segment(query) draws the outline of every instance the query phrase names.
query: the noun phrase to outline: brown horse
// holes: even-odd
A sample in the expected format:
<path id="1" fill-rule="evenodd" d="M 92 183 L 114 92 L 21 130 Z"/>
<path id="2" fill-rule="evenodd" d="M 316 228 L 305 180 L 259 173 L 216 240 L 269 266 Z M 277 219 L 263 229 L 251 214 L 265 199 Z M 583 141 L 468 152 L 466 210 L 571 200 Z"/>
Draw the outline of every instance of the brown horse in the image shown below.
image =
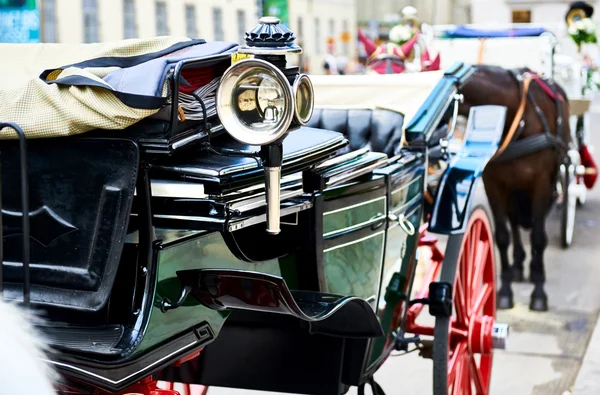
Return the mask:
<path id="1" fill-rule="evenodd" d="M 544 311 L 548 309 L 547 295 L 544 290 L 545 274 L 543 257 L 547 242 L 545 222 L 556 195 L 556 185 L 560 166 L 570 142 L 569 109 L 566 95 L 563 89 L 551 81 L 543 80 L 536 76 L 529 85 L 529 95 L 523 95 L 525 85 L 518 77 L 531 72 L 527 69 L 515 70 L 516 75 L 501 67 L 481 65 L 460 92 L 464 95 L 464 102 L 459 109 L 460 114 L 467 116 L 471 106 L 484 105 L 501 105 L 507 108 L 506 122 L 501 145 L 509 136 L 509 144 L 501 155 L 492 159 L 485 168 L 482 177 L 494 219 L 496 243 L 499 249 L 501 264 L 501 285 L 498 295 L 498 309 L 513 308 L 513 295 L 510 281 L 523 281 L 523 262 L 526 256 L 520 237 L 519 228 L 531 229 L 531 251 L 530 278 L 534 285 L 530 303 L 530 310 Z M 552 145 L 547 144 L 527 153 L 511 151 L 511 147 L 517 146 L 516 142 L 545 134 L 554 139 Z M 513 246 L 513 266 L 509 265 L 508 250 L 511 236 L 507 224 L 511 227 Z M 514 134 L 509 133 L 514 120 L 522 113 L 522 118 L 515 121 Z"/>

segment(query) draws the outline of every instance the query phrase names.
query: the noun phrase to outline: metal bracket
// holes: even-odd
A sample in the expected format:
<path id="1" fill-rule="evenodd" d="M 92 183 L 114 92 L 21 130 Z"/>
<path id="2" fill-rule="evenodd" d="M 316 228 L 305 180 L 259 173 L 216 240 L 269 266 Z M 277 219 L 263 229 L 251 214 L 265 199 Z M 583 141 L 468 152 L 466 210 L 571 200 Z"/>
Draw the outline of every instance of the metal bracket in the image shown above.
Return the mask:
<path id="1" fill-rule="evenodd" d="M 400 336 L 396 337 L 394 347 L 396 351 L 403 351 L 407 352 L 408 350 L 408 345 L 411 344 L 417 344 L 417 346 L 422 343 L 422 341 L 419 335 L 414 335 L 416 336 L 408 337 L 402 337 Z"/>
<path id="2" fill-rule="evenodd" d="M 432 282 L 429 286 L 429 298 L 416 299 L 409 301 L 409 306 L 416 304 L 424 304 L 429 305 L 429 314 L 436 317 L 450 317 L 452 314 L 452 285 L 447 282 Z"/>
<path id="3" fill-rule="evenodd" d="M 191 286 L 186 285 L 181 288 L 181 293 L 178 299 L 175 303 L 171 302 L 169 298 L 163 298 L 161 302 L 161 311 L 164 313 L 170 310 L 176 309 L 182 305 L 190 294 L 192 290 Z"/>

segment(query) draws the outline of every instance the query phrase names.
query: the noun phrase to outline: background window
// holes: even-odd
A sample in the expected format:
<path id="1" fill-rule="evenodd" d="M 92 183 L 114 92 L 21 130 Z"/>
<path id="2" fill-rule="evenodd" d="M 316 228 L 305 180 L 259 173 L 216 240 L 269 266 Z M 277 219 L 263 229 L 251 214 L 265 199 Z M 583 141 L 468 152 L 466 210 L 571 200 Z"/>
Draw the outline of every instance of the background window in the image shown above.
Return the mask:
<path id="1" fill-rule="evenodd" d="M 124 38 L 127 39 L 136 38 L 137 36 L 136 9 L 135 11 L 135 0 L 123 0 L 124 25 Z"/>
<path id="2" fill-rule="evenodd" d="M 320 54 L 321 52 L 321 39 L 320 22 L 318 18 L 316 18 L 315 21 L 315 53 Z"/>
<path id="3" fill-rule="evenodd" d="M 219 8 L 213 8 L 213 20 L 214 36 L 214 40 L 217 41 L 222 41 L 224 40 L 224 36 L 222 22 L 222 10 Z"/>
<path id="4" fill-rule="evenodd" d="M 329 34 L 331 37 L 335 37 L 335 21 L 332 19 L 330 19 L 329 24 Z"/>
<path id="5" fill-rule="evenodd" d="M 297 30 L 296 28 L 297 34 L 297 36 L 302 42 L 303 38 L 303 22 L 302 17 L 298 17 L 297 24 Z"/>
<path id="6" fill-rule="evenodd" d="M 44 28 L 43 32 L 44 42 L 51 43 L 57 43 L 56 26 L 56 19 L 55 0 L 45 0 L 43 4 L 43 18 Z"/>
<path id="7" fill-rule="evenodd" d="M 159 1 L 161 2 L 156 2 L 156 36 L 162 36 L 169 35 L 169 31 L 167 21 L 167 7 L 165 2 Z"/>
<path id="8" fill-rule="evenodd" d="M 186 24 L 186 35 L 191 38 L 198 38 L 199 34 L 198 33 L 196 17 L 196 8 L 193 4 L 189 4 L 185 6 Z"/>
<path id="9" fill-rule="evenodd" d="M 512 13 L 512 23 L 531 23 L 531 11 L 529 10 L 513 10 Z"/>
<path id="10" fill-rule="evenodd" d="M 239 41 L 243 43 L 244 41 L 245 33 L 247 28 L 246 24 L 246 20 L 245 11 L 241 10 L 238 10 L 237 13 L 238 38 Z"/>
<path id="11" fill-rule="evenodd" d="M 98 12 L 97 5 L 97 0 L 83 0 L 83 13 L 84 35 L 84 43 L 90 43 L 99 42 Z"/>
<path id="12" fill-rule="evenodd" d="M 342 34 L 343 34 L 342 38 L 343 42 L 343 52 L 345 56 L 349 56 L 350 54 L 350 38 L 348 22 L 349 21 L 345 20 L 343 22 L 343 30 Z"/>

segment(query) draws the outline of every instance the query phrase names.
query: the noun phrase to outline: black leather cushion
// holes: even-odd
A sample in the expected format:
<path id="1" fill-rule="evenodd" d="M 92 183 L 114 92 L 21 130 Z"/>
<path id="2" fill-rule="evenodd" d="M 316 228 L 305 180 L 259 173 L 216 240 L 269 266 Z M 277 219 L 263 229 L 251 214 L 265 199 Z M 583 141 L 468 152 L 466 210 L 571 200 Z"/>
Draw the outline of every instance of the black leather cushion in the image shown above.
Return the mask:
<path id="1" fill-rule="evenodd" d="M 31 300 L 40 304 L 67 306 L 81 310 L 99 310 L 106 303 L 118 268 L 134 194 L 139 158 L 138 146 L 131 141 L 120 139 L 69 139 L 29 140 L 28 147 L 30 224 Z M 19 150 L 15 141 L 0 143 L 2 172 L 2 218 L 3 224 L 5 296 L 21 299 L 22 267 L 22 251 L 21 202 L 19 168 Z"/>
<path id="2" fill-rule="evenodd" d="M 340 132 L 349 140 L 350 148 L 354 150 L 369 146 L 372 151 L 385 153 L 389 156 L 395 155 L 399 150 L 402 137 L 402 131 L 404 116 L 397 112 L 381 109 L 341 109 L 315 108 L 312 117 L 307 126 L 326 129 Z"/>

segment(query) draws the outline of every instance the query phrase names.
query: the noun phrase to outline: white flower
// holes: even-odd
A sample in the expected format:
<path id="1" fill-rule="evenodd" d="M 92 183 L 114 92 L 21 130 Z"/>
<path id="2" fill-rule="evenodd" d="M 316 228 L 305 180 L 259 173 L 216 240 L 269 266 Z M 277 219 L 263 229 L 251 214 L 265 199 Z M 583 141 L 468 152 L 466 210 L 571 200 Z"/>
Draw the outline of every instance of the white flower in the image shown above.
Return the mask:
<path id="1" fill-rule="evenodd" d="M 589 18 L 586 18 L 581 21 L 583 26 L 583 30 L 587 33 L 589 34 L 593 32 L 594 32 L 594 25 L 593 21 Z"/>
<path id="2" fill-rule="evenodd" d="M 412 35 L 410 28 L 404 25 L 397 25 L 390 30 L 389 36 L 389 40 L 393 42 L 403 42 L 407 41 L 411 39 Z"/>
<path id="3" fill-rule="evenodd" d="M 568 31 L 569 35 L 577 35 L 578 31 L 577 26 L 576 28 L 575 24 L 571 24 L 568 28 Z"/>

